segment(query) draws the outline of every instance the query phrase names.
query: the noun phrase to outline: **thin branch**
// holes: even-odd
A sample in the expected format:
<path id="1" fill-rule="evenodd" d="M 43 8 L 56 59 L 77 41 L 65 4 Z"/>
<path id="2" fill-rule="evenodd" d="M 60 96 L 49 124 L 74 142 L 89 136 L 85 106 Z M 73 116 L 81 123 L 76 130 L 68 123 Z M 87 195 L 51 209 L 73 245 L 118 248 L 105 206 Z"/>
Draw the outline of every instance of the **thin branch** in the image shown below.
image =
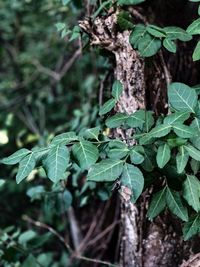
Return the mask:
<path id="1" fill-rule="evenodd" d="M 71 254 L 73 251 L 69 245 L 61 235 L 54 229 L 50 226 L 46 224 L 39 221 L 36 221 L 29 217 L 30 216 L 24 215 L 22 217 L 23 220 L 32 224 L 38 227 L 48 230 L 50 232 L 60 240 L 60 241 L 66 248 Z"/>
<path id="2" fill-rule="evenodd" d="M 118 224 L 120 223 L 120 220 L 116 221 L 115 221 L 111 224 L 98 235 L 93 239 L 92 240 L 88 242 L 87 246 L 89 246 L 93 245 L 98 241 L 101 239 L 108 233 Z"/>
<path id="3" fill-rule="evenodd" d="M 119 267 L 118 265 L 110 263 L 110 262 L 98 260 L 96 259 L 92 259 L 81 255 L 77 255 L 76 252 L 74 252 L 70 246 L 60 234 L 54 229 L 50 226 L 42 222 L 33 220 L 33 219 L 26 215 L 23 215 L 22 219 L 27 222 L 36 226 L 47 230 L 50 232 L 59 239 L 59 240 L 65 247 L 72 256 L 72 258 L 89 262 L 95 262 L 93 263 L 103 264 L 107 266 L 114 267 Z"/>

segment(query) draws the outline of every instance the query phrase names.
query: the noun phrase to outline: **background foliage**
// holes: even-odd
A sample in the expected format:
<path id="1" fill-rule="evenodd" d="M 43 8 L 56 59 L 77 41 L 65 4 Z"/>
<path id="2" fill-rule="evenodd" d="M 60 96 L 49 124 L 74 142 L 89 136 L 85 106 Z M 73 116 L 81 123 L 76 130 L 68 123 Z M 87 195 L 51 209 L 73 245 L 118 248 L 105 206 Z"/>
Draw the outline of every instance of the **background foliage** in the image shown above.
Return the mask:
<path id="1" fill-rule="evenodd" d="M 9 1 L 0 2 L 0 14 L 1 20 L 0 31 L 1 49 L 0 116 L 1 126 L 0 133 L 1 157 L 4 164 L 0 176 L 1 205 L 0 232 L 0 257 L 2 266 L 67 266 L 81 266 L 82 261 L 91 261 L 102 250 L 101 246 L 89 251 L 98 241 L 98 235 L 87 244 L 79 244 L 81 233 L 86 232 L 90 218 L 87 214 L 87 210 L 94 212 L 96 204 L 99 208 L 99 212 L 106 207 L 105 201 L 117 201 L 109 199 L 114 193 L 120 178 L 121 189 L 126 185 L 132 192 L 131 201 L 135 202 L 144 190 L 152 184 L 156 184 L 159 190 L 154 192 L 147 214 L 151 221 L 166 208 L 183 221 L 183 233 L 185 241 L 200 232 L 199 212 L 200 208 L 200 184 L 198 174 L 200 165 L 199 138 L 200 134 L 199 85 L 189 85 L 179 82 L 173 82 L 168 86 L 169 114 L 157 116 L 151 111 L 140 110 L 130 115 L 122 113 L 113 115 L 112 110 L 122 94 L 122 83 L 113 80 L 112 68 L 109 62 L 110 55 L 98 48 L 90 49 L 88 36 L 81 32 L 76 22 L 86 14 L 94 18 L 99 14 L 105 12 L 105 8 L 112 5 L 112 1 L 69 1 L 47 0 L 41 1 L 21 0 Z M 166 53 L 176 53 L 178 44 L 192 40 L 195 44 L 192 53 L 193 62 L 200 59 L 200 47 L 194 36 L 200 34 L 199 17 L 190 23 L 186 29 L 174 25 L 134 24 L 126 9 L 126 5 L 135 5 L 146 1 L 138 0 L 120 0 L 115 3 L 119 5 L 118 24 L 119 30 L 131 29 L 130 44 L 145 58 L 151 58 L 162 50 Z M 133 138 L 139 142 L 137 146 L 132 146 L 121 141 L 109 138 L 110 131 L 118 127 L 125 129 L 136 128 Z M 98 230 L 103 232 L 110 227 L 109 222 L 118 223 L 118 214 L 111 213 L 107 220 L 103 219 Z M 104 258 L 114 262 L 119 259 L 111 251 Z M 80 255 L 73 255 L 69 242 L 75 249 L 80 248 Z M 102 100 L 102 89 L 105 85 L 113 89 L 105 92 Z M 116 242 L 115 237 L 110 237 L 106 244 Z M 97 263 L 104 265 L 108 264 L 102 261 Z M 89 257 L 80 256 L 82 253 Z"/>

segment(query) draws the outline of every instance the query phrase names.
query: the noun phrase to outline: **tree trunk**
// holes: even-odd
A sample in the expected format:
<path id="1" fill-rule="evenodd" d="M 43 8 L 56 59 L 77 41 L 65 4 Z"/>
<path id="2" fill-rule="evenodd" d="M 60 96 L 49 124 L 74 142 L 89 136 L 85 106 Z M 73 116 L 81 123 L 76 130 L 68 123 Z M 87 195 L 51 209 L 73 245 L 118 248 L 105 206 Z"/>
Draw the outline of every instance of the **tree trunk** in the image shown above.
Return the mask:
<path id="1" fill-rule="evenodd" d="M 151 108 L 157 114 L 161 112 L 167 112 L 166 88 L 170 80 L 170 74 L 164 60 L 162 53 L 155 57 L 150 67 L 146 66 L 144 61 L 132 47 L 129 42 L 130 30 L 120 31 L 116 28 L 117 22 L 117 11 L 110 10 L 107 16 L 103 17 L 97 17 L 92 23 L 88 20 L 80 21 L 80 27 L 90 35 L 91 45 L 97 45 L 113 53 L 115 57 L 114 75 L 116 80 L 119 80 L 123 86 L 123 93 L 115 108 L 116 112 L 132 114 L 139 109 Z M 125 267 L 178 267 L 184 259 L 188 258 L 191 252 L 191 242 L 183 242 L 180 230 L 181 226 L 179 221 L 166 212 L 152 223 L 148 222 L 146 216 L 146 211 L 149 201 L 149 190 L 145 191 L 137 205 L 131 203 L 130 198 L 132 193 L 129 188 L 122 187 L 120 191 L 121 205 L 121 237 L 120 260 L 120 266 Z M 133 134 L 134 129 L 124 131 L 121 128 L 113 130 L 113 137 L 119 137 L 129 144 L 133 145 L 137 142 L 133 139 L 130 144 L 129 137 Z M 181 266 L 192 266 L 194 265 L 183 265 Z"/>

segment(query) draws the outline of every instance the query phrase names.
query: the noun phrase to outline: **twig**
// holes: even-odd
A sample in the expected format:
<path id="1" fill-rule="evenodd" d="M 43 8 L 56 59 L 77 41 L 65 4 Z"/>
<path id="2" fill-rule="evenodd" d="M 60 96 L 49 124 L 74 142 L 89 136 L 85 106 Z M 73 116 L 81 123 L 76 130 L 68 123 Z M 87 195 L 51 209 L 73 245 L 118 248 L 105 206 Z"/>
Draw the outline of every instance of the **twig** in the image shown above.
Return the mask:
<path id="1" fill-rule="evenodd" d="M 46 224 L 39 221 L 36 221 L 29 217 L 30 216 L 24 215 L 23 215 L 22 219 L 36 226 L 47 230 L 50 232 L 59 239 L 59 240 L 65 247 L 72 256 L 72 260 L 73 258 L 86 261 L 88 262 L 92 262 L 107 265 L 105 266 L 115 267 L 119 267 L 118 265 L 110 263 L 110 262 L 98 260 L 96 259 L 92 259 L 81 255 L 77 255 L 71 248 L 69 245 L 61 235 L 54 229 L 50 226 Z"/>
<path id="2" fill-rule="evenodd" d="M 66 243 L 65 239 L 54 229 L 50 226 L 46 224 L 39 221 L 36 221 L 29 217 L 30 216 L 24 215 L 22 217 L 23 220 L 28 222 L 38 227 L 43 228 L 49 231 L 50 232 L 59 239 L 61 243 L 65 246 L 70 253 L 74 252 L 73 251 L 69 245 L 70 244 Z"/>
<path id="3" fill-rule="evenodd" d="M 52 70 L 42 65 L 39 61 L 35 59 L 32 63 L 38 70 L 39 71 L 51 77 L 57 82 L 58 82 L 63 78 L 66 73 L 70 68 L 73 64 L 76 59 L 81 55 L 81 47 L 79 47 L 74 53 L 72 56 L 66 63 L 62 68 L 60 72 L 61 73 Z"/>
<path id="4" fill-rule="evenodd" d="M 171 83 L 171 76 L 166 64 L 164 60 L 163 54 L 162 51 L 159 51 L 159 55 L 163 69 L 164 73 L 167 86 Z"/>
<path id="5" fill-rule="evenodd" d="M 118 223 L 119 225 L 120 220 L 116 221 L 115 221 L 111 224 L 98 235 L 93 239 L 92 240 L 88 242 L 87 246 L 90 246 L 94 244 L 102 238 L 108 233 L 109 233 L 111 229 L 113 229 Z"/>
<path id="6" fill-rule="evenodd" d="M 110 267 L 120 267 L 118 265 L 110 263 L 110 262 L 98 260 L 97 259 L 93 259 L 82 256 L 78 256 L 75 258 L 82 260 L 90 262 L 98 263 L 99 264 L 103 264 Z"/>
<path id="7" fill-rule="evenodd" d="M 79 247 L 79 243 L 80 244 L 82 239 L 80 229 L 78 225 L 78 223 L 76 219 L 74 211 L 72 207 L 70 207 L 67 212 L 67 214 L 69 221 L 71 235 L 73 243 L 73 245 L 75 249 L 75 251 L 77 251 Z"/>

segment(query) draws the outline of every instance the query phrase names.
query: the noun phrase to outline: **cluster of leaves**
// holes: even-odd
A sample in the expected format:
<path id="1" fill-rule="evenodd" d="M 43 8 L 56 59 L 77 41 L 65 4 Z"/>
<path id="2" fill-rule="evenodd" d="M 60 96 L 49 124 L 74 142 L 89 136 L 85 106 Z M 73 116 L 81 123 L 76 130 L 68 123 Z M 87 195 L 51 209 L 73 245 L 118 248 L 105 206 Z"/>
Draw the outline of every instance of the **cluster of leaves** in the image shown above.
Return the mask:
<path id="1" fill-rule="evenodd" d="M 40 251 L 41 247 L 46 245 L 52 238 L 52 234 L 48 233 L 40 235 L 36 232 L 32 230 L 28 230 L 23 232 L 18 229 L 16 230 L 13 225 L 0 230 L 0 257 L 1 265 L 5 267 L 11 267 L 9 266 L 19 267 L 42 266 L 52 266 L 57 267 L 66 265 L 69 258 L 67 253 L 63 253 L 59 261 L 53 261 L 54 252 L 40 253 L 36 256 L 33 255 L 35 251 Z M 12 261 L 12 265 L 10 264 Z"/>
<path id="2" fill-rule="evenodd" d="M 189 227 L 194 220 L 197 224 L 196 217 L 191 217 L 191 215 L 188 223 L 188 211 L 193 216 L 194 212 L 197 211 L 197 217 L 200 207 L 200 182 L 195 176 L 198 172 L 200 165 L 200 148 L 199 144 L 200 136 L 200 115 L 198 97 L 199 91 L 199 87 L 191 88 L 185 84 L 177 83 L 172 83 L 169 87 L 168 92 L 168 96 L 171 109 L 171 113 L 165 117 L 161 116 L 155 120 L 152 111 L 139 110 L 134 113 L 129 115 L 122 113 L 116 114 L 107 118 L 105 123 L 108 128 L 117 128 L 130 129 L 134 128 L 135 132 L 126 143 L 119 139 L 112 139 L 100 133 L 100 127 L 83 130 L 78 136 L 73 132 L 64 133 L 54 137 L 48 146 L 40 148 L 36 147 L 31 150 L 23 148 L 1 161 L 5 164 L 19 164 L 16 180 L 18 184 L 27 177 L 33 170 L 37 166 L 42 166 L 46 171 L 48 178 L 54 183 L 67 179 L 74 160 L 82 171 L 88 171 L 87 177 L 87 181 L 112 183 L 119 179 L 122 186 L 128 187 L 131 191 L 131 199 L 134 203 L 141 194 L 145 186 L 154 182 L 143 177 L 150 175 L 152 177 L 158 172 L 165 185 L 163 189 L 154 195 L 148 211 L 148 216 L 152 219 L 156 216 L 167 206 L 171 212 L 186 222 L 184 229 L 184 235 L 185 239 L 189 238 L 195 233 L 200 231 L 200 225 L 194 228 L 193 224 Z M 102 107 L 99 113 L 102 115 L 107 113 L 114 107 L 122 93 L 122 84 L 117 80 L 113 85 L 112 91 L 113 99 L 108 100 Z M 132 139 L 137 140 L 137 145 L 131 145 Z"/>
<path id="3" fill-rule="evenodd" d="M 200 33 L 200 18 L 199 18 L 195 20 L 188 26 L 187 31 L 189 34 L 194 35 L 199 35 Z M 194 50 L 193 54 L 192 58 L 193 56 L 193 61 L 196 61 L 200 59 L 200 42 L 199 40 Z M 200 17 L 200 1 L 198 0 L 189 0 L 192 2 L 197 2 L 199 3 L 198 14 Z"/>
<path id="4" fill-rule="evenodd" d="M 190 41 L 192 38 L 192 32 L 183 30 L 182 28 L 174 26 L 170 26 L 162 28 L 151 24 L 146 25 L 142 24 L 134 24 L 128 12 L 119 12 L 118 19 L 118 24 L 122 30 L 127 29 L 132 30 L 130 36 L 130 42 L 134 49 L 137 49 L 140 53 L 142 57 L 150 57 L 156 54 L 160 49 L 162 45 L 170 52 L 175 53 L 177 48 L 176 43 L 177 40 L 184 41 Z"/>

